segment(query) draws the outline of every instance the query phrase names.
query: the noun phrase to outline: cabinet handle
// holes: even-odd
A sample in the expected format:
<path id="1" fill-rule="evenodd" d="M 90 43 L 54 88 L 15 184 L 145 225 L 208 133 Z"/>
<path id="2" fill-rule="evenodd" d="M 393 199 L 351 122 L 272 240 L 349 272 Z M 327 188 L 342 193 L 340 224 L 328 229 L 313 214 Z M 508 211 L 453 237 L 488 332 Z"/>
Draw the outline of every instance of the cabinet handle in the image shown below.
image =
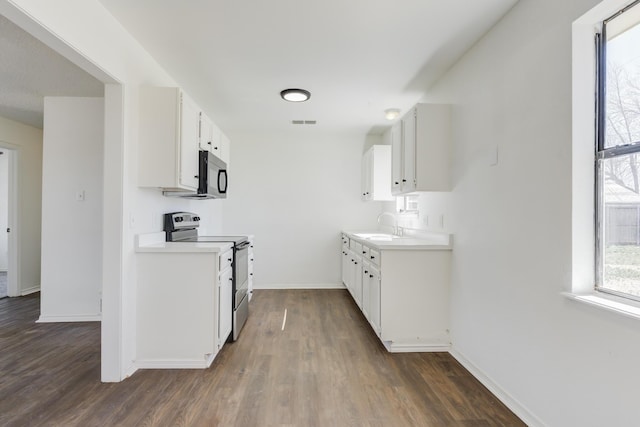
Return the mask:
<path id="1" fill-rule="evenodd" d="M 407 180 L 405 179 L 403 179 L 402 182 L 407 182 Z"/>
<path id="2" fill-rule="evenodd" d="M 253 276 L 253 273 L 250 273 L 250 276 Z"/>
<path id="3" fill-rule="evenodd" d="M 364 273 L 367 274 L 368 274 L 368 271 L 365 270 Z"/>
<path id="4" fill-rule="evenodd" d="M 356 265 L 359 263 L 355 262 L 353 263 Z"/>
<path id="5" fill-rule="evenodd" d="M 251 259 L 252 263 L 254 260 L 255 259 Z"/>
<path id="6" fill-rule="evenodd" d="M 362 251 L 363 254 L 367 253 L 365 252 L 367 251 Z"/>
<path id="7" fill-rule="evenodd" d="M 212 142 L 210 141 L 206 143 L 209 145 L 212 145 Z"/>
<path id="8" fill-rule="evenodd" d="M 399 181 L 398 183 L 396 180 L 395 185 L 399 185 Z"/>
<path id="9" fill-rule="evenodd" d="M 230 258 L 228 258 L 228 261 L 230 262 L 233 260 Z"/>
<path id="10" fill-rule="evenodd" d="M 232 281 L 232 278 L 229 278 L 229 281 Z"/>
<path id="11" fill-rule="evenodd" d="M 371 260 L 372 259 L 376 258 L 374 256 L 370 256 Z"/>
<path id="12" fill-rule="evenodd" d="M 370 279 L 371 278 L 375 277 L 373 275 L 369 275 Z"/>
<path id="13" fill-rule="evenodd" d="M 214 147 L 214 150 L 218 150 L 218 147 Z"/>
<path id="14" fill-rule="evenodd" d="M 199 175 L 194 175 L 194 178 L 197 179 L 199 178 Z"/>

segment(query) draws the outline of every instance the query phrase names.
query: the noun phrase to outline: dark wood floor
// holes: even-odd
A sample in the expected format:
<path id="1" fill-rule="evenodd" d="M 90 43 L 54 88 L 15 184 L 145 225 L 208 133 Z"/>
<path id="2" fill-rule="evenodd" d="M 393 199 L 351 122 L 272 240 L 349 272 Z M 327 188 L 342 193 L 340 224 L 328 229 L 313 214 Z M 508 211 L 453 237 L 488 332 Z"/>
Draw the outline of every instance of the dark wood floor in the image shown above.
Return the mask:
<path id="1" fill-rule="evenodd" d="M 525 425 L 447 353 L 388 354 L 378 341 L 345 290 L 288 290 L 284 291 L 255 291 L 251 314 L 239 341 L 225 346 L 208 370 L 147 370 L 138 372 L 122 383 L 100 384 L 100 332 L 98 323 L 58 324 L 35 324 L 39 311 L 39 296 L 0 300 L 0 426 L 336 426 L 518 426 Z M 281 330 L 285 307 L 288 311 L 285 331 Z"/>

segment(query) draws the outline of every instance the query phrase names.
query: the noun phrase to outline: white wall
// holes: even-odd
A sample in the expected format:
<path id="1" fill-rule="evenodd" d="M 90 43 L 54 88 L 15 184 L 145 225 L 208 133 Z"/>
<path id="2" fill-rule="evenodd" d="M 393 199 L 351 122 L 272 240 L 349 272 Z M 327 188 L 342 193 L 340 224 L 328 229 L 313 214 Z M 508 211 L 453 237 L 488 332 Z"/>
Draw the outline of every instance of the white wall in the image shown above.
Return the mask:
<path id="1" fill-rule="evenodd" d="M 8 235 L 6 232 L 8 225 L 8 211 L 9 196 L 8 192 L 9 188 L 9 158 L 11 154 L 10 150 L 4 149 L 0 146 L 0 173 L 0 271 L 6 271 L 8 268 Z"/>
<path id="2" fill-rule="evenodd" d="M 456 228 L 453 258 L 452 309 L 452 337 L 454 353 L 488 383 L 499 388 L 504 398 L 532 425 L 565 426 L 629 426 L 638 424 L 637 385 L 640 378 L 640 329 L 637 321 L 565 300 L 560 293 L 570 287 L 572 278 L 571 235 L 572 166 L 571 89 L 571 23 L 594 5 L 596 0 L 523 0 L 457 63 L 431 91 L 424 101 L 452 102 L 454 134 L 454 187 L 451 203 Z M 499 164 L 490 166 L 486 155 L 496 143 L 499 148 Z"/>
<path id="3" fill-rule="evenodd" d="M 265 135 L 261 133 L 236 133 L 232 135 L 231 154 L 233 161 L 230 171 L 229 197 L 223 207 L 225 231 L 232 233 L 255 234 L 255 287 L 285 287 L 340 286 L 340 231 L 376 227 L 376 219 L 380 209 L 380 202 L 364 202 L 360 201 L 361 157 L 368 142 L 364 137 L 310 133 L 304 132 L 283 135 Z"/>
<path id="4" fill-rule="evenodd" d="M 104 98 L 92 98 L 45 97 L 44 104 L 42 225 L 41 310 L 40 322 L 87 320 L 99 320 L 102 276 L 103 145 L 104 135 Z M 80 195 L 84 196 L 84 200 L 77 200 Z"/>
<path id="5" fill-rule="evenodd" d="M 16 217 L 13 231 L 19 236 L 17 244 L 20 261 L 13 269 L 9 265 L 9 275 L 14 275 L 17 283 L 17 288 L 15 293 L 8 295 L 16 296 L 38 291 L 40 287 L 41 216 L 42 154 L 42 130 L 0 117 L 0 146 L 12 148 L 16 157 L 17 177 L 16 189 L 17 193 L 17 206 L 15 211 Z"/>

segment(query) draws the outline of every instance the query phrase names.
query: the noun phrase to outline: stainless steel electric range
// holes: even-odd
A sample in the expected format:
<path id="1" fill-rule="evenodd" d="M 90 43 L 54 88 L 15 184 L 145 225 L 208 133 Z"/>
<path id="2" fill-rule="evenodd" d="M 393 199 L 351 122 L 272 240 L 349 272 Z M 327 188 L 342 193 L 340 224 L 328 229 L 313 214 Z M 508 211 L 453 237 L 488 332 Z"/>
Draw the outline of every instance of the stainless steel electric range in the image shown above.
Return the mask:
<path id="1" fill-rule="evenodd" d="M 249 311 L 248 284 L 248 255 L 250 244 L 248 236 L 198 236 L 198 230 L 200 218 L 197 214 L 188 212 L 173 212 L 164 215 L 164 230 L 166 234 L 166 241 L 171 242 L 228 242 L 233 243 L 232 277 L 233 291 L 233 299 L 232 340 L 237 340 L 238 336 L 248 317 Z"/>

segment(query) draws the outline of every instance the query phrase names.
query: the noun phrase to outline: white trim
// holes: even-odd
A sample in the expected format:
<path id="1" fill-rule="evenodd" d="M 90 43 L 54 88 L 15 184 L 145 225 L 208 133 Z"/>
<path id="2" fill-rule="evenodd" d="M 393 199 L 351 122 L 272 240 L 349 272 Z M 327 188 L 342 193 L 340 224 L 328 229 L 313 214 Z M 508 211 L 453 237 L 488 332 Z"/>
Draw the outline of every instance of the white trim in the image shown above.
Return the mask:
<path id="1" fill-rule="evenodd" d="M 428 344 L 430 343 L 399 343 L 388 341 L 381 341 L 389 353 L 400 353 L 423 352 L 448 352 L 450 349 L 450 345 L 446 344 L 438 343 Z"/>
<path id="2" fill-rule="evenodd" d="M 496 397 L 527 425 L 531 427 L 545 426 L 546 425 L 527 408 L 502 388 L 479 368 L 470 361 L 456 349 L 452 347 L 448 352 L 462 365 Z"/>
<path id="3" fill-rule="evenodd" d="M 175 359 L 160 359 L 138 360 L 134 363 L 137 369 L 204 369 L 209 368 L 215 358 L 216 354 L 210 354 L 203 360 Z"/>
<path id="4" fill-rule="evenodd" d="M 254 285 L 252 289 L 318 289 L 347 289 L 344 285 L 340 283 L 306 283 L 302 284 L 296 283 L 289 283 L 285 284 L 277 283 L 267 284 Z"/>
<path id="5" fill-rule="evenodd" d="M 625 301 L 624 299 L 600 293 L 594 293 L 580 294 L 568 292 L 563 292 L 562 295 L 571 300 L 586 304 L 590 306 L 635 319 L 640 319 L 640 305 L 633 304 L 631 301 Z"/>
<path id="6" fill-rule="evenodd" d="M 131 377 L 138 369 L 134 362 L 132 360 L 132 362 L 129 366 L 125 371 L 125 377 L 122 379 L 125 379 Z"/>
<path id="7" fill-rule="evenodd" d="M 101 315 L 78 315 L 56 316 L 45 316 L 41 315 L 39 319 L 35 323 L 47 323 L 70 322 L 101 322 Z"/>
<path id="8" fill-rule="evenodd" d="M 40 285 L 36 285 L 29 288 L 25 289 L 21 291 L 21 296 L 25 296 L 34 293 L 39 292 L 41 289 Z"/>

